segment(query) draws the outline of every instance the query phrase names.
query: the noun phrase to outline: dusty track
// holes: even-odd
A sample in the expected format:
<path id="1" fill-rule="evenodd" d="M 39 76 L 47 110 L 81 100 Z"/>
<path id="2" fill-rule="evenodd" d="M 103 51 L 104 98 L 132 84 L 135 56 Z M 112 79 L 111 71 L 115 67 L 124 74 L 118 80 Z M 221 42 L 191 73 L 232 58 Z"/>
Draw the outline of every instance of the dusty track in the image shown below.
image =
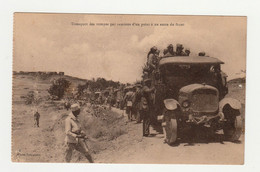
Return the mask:
<path id="1" fill-rule="evenodd" d="M 223 141 L 222 143 L 219 138 L 222 134 L 220 133 L 212 139 L 205 139 L 203 140 L 197 139 L 194 144 L 190 145 L 186 143 L 181 143 L 175 146 L 170 146 L 164 143 L 163 142 L 163 134 L 159 134 L 159 133 L 152 129 L 151 132 L 152 137 L 142 137 L 142 124 L 135 124 L 135 122 L 131 122 L 127 124 L 128 128 L 128 134 L 120 137 L 116 140 L 118 146 L 113 150 L 109 150 L 102 152 L 98 158 L 97 156 L 97 162 L 110 163 L 166 163 L 189 164 L 243 164 L 243 148 L 244 136 L 241 136 L 240 141 L 241 142 L 235 143 Z"/>
<path id="2" fill-rule="evenodd" d="M 243 137 L 241 137 L 241 142 L 237 143 L 227 142 L 220 142 L 217 135 L 215 140 L 198 140 L 191 146 L 184 142 L 173 147 L 163 143 L 163 135 L 151 129 L 151 137 L 142 137 L 142 124 L 136 124 L 134 121 L 126 124 L 127 134 L 121 135 L 117 139 L 107 142 L 106 148 L 94 155 L 95 162 L 100 163 L 175 163 L 179 164 L 186 163 L 215 164 L 243 164 Z M 51 128 L 56 120 L 54 113 L 42 113 L 40 128 L 34 128 L 31 116 L 28 116 L 27 110 L 21 111 L 19 119 L 17 118 L 13 119 L 13 122 L 17 122 L 14 126 L 20 126 L 13 128 L 13 154 L 15 161 L 40 162 L 63 162 L 64 154 L 64 147 L 62 147 L 64 136 L 60 128 L 60 132 L 53 132 Z M 73 162 L 88 162 L 81 158 L 80 160 L 76 160 Z M 78 153 L 74 154 L 74 160 L 79 155 Z M 57 113 L 63 113 L 67 111 L 62 110 Z M 113 109 L 119 113 L 123 112 L 119 110 Z M 21 125 L 17 125 L 18 121 Z M 127 121 L 126 116 L 124 121 Z"/>

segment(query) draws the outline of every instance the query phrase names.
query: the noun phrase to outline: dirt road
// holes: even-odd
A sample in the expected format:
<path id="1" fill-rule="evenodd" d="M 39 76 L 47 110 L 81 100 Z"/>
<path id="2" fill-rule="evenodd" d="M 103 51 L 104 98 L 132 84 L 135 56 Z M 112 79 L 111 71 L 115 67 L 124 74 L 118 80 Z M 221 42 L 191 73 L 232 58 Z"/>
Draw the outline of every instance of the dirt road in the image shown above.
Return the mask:
<path id="1" fill-rule="evenodd" d="M 100 154 L 97 158 L 97 162 L 110 163 L 166 163 L 189 164 L 243 164 L 244 158 L 243 152 L 243 148 L 244 136 L 241 135 L 240 142 L 236 143 L 228 142 L 222 142 L 217 138 L 209 140 L 197 140 L 194 144 L 190 145 L 186 143 L 181 143 L 173 147 L 167 144 L 163 143 L 163 134 L 159 134 L 159 133 L 152 129 L 151 130 L 151 137 L 142 137 L 142 124 L 136 124 L 135 122 L 131 122 L 127 124 L 128 130 L 128 134 L 121 136 L 115 141 L 118 146 L 113 150 L 108 150 Z"/>
<path id="2" fill-rule="evenodd" d="M 103 147 L 101 151 L 93 155 L 96 163 L 164 163 L 189 164 L 193 163 L 206 164 L 243 164 L 243 144 L 244 140 L 241 136 L 241 142 L 237 143 L 225 142 L 221 142 L 217 139 L 213 140 L 197 140 L 193 145 L 189 145 L 185 142 L 173 147 L 163 143 L 163 135 L 151 129 L 151 137 L 142 137 L 142 123 L 136 124 L 135 121 L 127 123 L 127 118 L 125 115 L 125 125 L 126 133 L 112 140 L 105 142 L 103 140 Z M 17 114 L 19 110 L 19 116 L 13 118 L 13 161 L 40 162 L 64 162 L 64 149 L 63 144 L 64 136 L 63 119 L 57 120 L 60 117 L 53 113 L 47 112 L 42 114 L 40 121 L 40 128 L 33 128 L 33 120 L 28 115 L 29 109 L 27 108 L 22 111 L 20 110 L 25 107 L 21 105 L 14 109 L 14 115 Z M 87 162 L 85 159 L 79 158 L 79 154 L 75 153 L 73 162 Z M 117 109 L 112 109 L 121 115 L 123 112 Z M 60 110 L 60 114 L 67 112 L 64 110 Z"/>

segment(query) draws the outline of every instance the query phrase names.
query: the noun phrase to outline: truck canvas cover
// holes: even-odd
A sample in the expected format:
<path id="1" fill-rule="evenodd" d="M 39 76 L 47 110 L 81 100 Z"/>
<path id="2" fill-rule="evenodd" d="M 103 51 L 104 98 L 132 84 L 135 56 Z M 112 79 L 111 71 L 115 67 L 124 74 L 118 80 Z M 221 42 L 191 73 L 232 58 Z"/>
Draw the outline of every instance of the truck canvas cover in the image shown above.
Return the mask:
<path id="1" fill-rule="evenodd" d="M 213 57 L 201 56 L 176 56 L 172 57 L 169 57 L 161 59 L 159 63 L 159 66 L 161 66 L 165 64 L 173 64 L 171 63 L 178 64 L 224 64 L 224 62 L 223 62 L 218 59 Z"/>

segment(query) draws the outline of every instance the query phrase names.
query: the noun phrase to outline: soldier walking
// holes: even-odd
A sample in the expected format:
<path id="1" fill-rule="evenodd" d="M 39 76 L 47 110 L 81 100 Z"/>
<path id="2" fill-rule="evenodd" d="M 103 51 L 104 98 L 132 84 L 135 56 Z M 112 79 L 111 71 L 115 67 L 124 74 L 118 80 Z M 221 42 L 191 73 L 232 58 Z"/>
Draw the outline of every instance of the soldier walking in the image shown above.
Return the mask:
<path id="1" fill-rule="evenodd" d="M 128 121 L 132 121 L 133 119 L 132 109 L 133 107 L 133 95 L 134 97 L 133 87 L 130 87 L 128 92 L 126 94 L 124 98 L 124 102 L 126 103 L 126 112 L 128 116 Z"/>
<path id="2" fill-rule="evenodd" d="M 112 108 L 112 96 L 110 95 L 108 95 L 107 100 L 108 109 L 111 110 Z"/>
<path id="3" fill-rule="evenodd" d="M 133 100 L 133 106 L 135 110 L 135 113 L 136 123 L 140 123 L 142 121 L 142 117 L 140 113 L 140 110 L 142 110 L 141 108 L 141 104 L 142 90 L 142 86 L 141 84 L 137 84 L 135 85 L 136 89 Z"/>
<path id="4" fill-rule="evenodd" d="M 150 131 L 151 116 L 152 110 L 152 96 L 152 92 L 154 92 L 155 88 L 151 88 L 151 79 L 147 79 L 145 80 L 144 81 L 144 86 L 142 90 L 142 98 L 141 103 L 142 108 L 141 108 L 140 112 L 143 118 L 143 136 L 147 137 L 148 135 L 149 137 Z"/>
<path id="5" fill-rule="evenodd" d="M 34 127 L 39 127 L 39 126 L 40 112 L 39 114 L 38 110 L 37 108 L 35 112 L 34 110 Z"/>
<path id="6" fill-rule="evenodd" d="M 70 162 L 71 160 L 72 153 L 74 149 L 84 154 L 84 155 L 88 160 L 91 163 L 93 163 L 93 160 L 89 152 L 88 145 L 87 147 L 86 140 L 87 138 L 85 132 L 84 133 L 81 129 L 81 126 L 78 119 L 78 115 L 80 114 L 80 106 L 77 104 L 73 104 L 71 107 L 72 112 L 69 114 L 65 121 L 65 135 L 66 133 L 65 142 L 66 146 L 65 157 L 66 162 Z"/>

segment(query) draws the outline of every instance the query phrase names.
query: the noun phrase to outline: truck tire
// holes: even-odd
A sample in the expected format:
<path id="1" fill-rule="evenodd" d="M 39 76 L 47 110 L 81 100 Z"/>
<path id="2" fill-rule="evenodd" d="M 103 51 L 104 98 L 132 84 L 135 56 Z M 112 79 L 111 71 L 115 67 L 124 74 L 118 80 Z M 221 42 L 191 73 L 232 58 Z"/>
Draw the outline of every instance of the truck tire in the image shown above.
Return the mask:
<path id="1" fill-rule="evenodd" d="M 177 120 L 172 118 L 170 120 L 166 121 L 166 142 L 170 145 L 174 144 L 176 142 L 177 138 Z"/>
<path id="2" fill-rule="evenodd" d="M 228 120 L 223 128 L 225 138 L 229 141 L 235 141 L 239 140 L 240 137 L 242 132 L 242 119 L 240 115 L 239 116 L 235 116 L 231 119 L 228 119 Z"/>

